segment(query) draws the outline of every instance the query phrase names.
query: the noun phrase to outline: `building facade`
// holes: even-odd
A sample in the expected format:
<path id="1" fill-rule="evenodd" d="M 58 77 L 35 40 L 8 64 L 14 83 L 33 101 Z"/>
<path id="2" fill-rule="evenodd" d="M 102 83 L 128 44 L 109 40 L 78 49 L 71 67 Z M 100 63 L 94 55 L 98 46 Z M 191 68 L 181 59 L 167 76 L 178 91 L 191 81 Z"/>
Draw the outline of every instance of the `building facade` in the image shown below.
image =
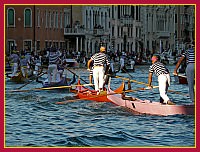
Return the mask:
<path id="1" fill-rule="evenodd" d="M 71 6 L 63 6 L 57 5 L 59 6 L 33 5 L 6 5 L 5 16 L 6 21 L 5 25 L 6 53 L 10 53 L 11 50 L 16 49 L 19 51 L 23 50 L 30 51 L 34 51 L 35 53 L 40 52 L 49 47 L 54 46 L 60 48 L 65 48 L 66 46 L 64 36 L 64 28 L 69 24 L 70 20 L 70 10 Z"/>
<path id="2" fill-rule="evenodd" d="M 143 56 L 145 57 L 153 53 L 160 53 L 164 50 L 169 49 L 175 50 L 184 49 L 185 43 L 194 41 L 195 37 L 195 5 L 144 5 L 74 5 L 5 5 L 5 40 L 6 53 L 10 53 L 12 49 L 34 51 L 37 55 L 37 52 L 41 52 L 49 47 L 53 47 L 78 52 L 84 51 L 88 56 L 98 51 L 100 46 L 106 46 L 108 51 L 119 51 L 130 52 L 139 56 Z"/>

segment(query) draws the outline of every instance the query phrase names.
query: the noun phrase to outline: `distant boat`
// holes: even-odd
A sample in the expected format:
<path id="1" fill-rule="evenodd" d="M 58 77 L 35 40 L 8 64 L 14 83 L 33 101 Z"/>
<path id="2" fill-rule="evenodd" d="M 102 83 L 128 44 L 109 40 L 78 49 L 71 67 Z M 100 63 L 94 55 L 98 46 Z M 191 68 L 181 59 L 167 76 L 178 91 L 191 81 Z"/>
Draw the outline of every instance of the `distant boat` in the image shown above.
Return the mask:
<path id="1" fill-rule="evenodd" d="M 67 65 L 67 67 L 79 67 L 79 64 L 76 59 L 64 59 L 63 62 L 65 61 Z"/>
<path id="2" fill-rule="evenodd" d="M 68 78 L 64 77 L 62 77 L 62 79 L 58 82 L 51 84 L 48 83 L 48 77 L 46 80 L 42 81 L 43 88 L 54 87 L 64 86 L 68 86 L 76 82 L 76 79 L 74 74 L 72 80 Z"/>
<path id="3" fill-rule="evenodd" d="M 21 71 L 19 72 L 14 76 L 12 74 L 6 73 L 6 76 L 11 79 L 9 80 L 16 83 L 25 83 L 29 81 L 30 79 L 34 78 L 33 74 L 32 73 L 28 73 L 28 77 L 27 78 L 23 77 L 23 76 Z"/>

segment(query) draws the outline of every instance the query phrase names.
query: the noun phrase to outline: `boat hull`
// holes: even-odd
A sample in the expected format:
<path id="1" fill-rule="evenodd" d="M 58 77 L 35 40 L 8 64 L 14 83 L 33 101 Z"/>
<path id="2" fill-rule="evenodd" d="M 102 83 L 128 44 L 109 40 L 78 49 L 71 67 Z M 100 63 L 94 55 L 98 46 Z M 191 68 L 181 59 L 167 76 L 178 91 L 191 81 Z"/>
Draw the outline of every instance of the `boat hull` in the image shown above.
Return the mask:
<path id="1" fill-rule="evenodd" d="M 48 79 L 47 79 L 42 83 L 43 87 L 43 88 L 54 87 L 64 86 L 68 86 L 72 84 L 76 81 L 75 74 L 73 77 L 73 80 L 69 82 L 68 83 L 67 78 L 63 77 L 61 81 L 51 84 L 48 83 Z"/>
<path id="2" fill-rule="evenodd" d="M 83 86 L 77 86 L 76 89 L 75 88 L 77 95 L 76 93 L 76 98 L 87 100 L 90 100 L 100 102 L 111 102 L 107 97 L 107 93 L 105 90 L 104 94 L 101 94 L 97 95 L 97 92 L 94 90 L 92 90 Z M 122 92 L 124 88 L 124 81 L 120 86 L 120 87 L 115 90 L 115 92 Z M 78 82 L 78 85 L 82 85 L 80 83 L 80 79 Z"/>
<path id="3" fill-rule="evenodd" d="M 113 91 L 109 89 L 108 88 L 107 95 L 108 93 L 107 98 L 115 104 L 119 106 L 124 107 L 129 109 L 135 113 L 145 114 L 154 115 L 166 116 L 171 115 L 194 115 L 195 113 L 195 106 L 193 105 L 166 105 L 162 104 L 159 102 L 152 102 L 149 100 L 143 100 L 137 99 L 133 101 L 129 100 L 126 100 L 122 99 L 122 95 L 121 94 L 117 94 Z"/>
<path id="4" fill-rule="evenodd" d="M 179 82 L 179 84 L 188 84 L 187 79 L 186 77 L 178 76 Z"/>
<path id="5" fill-rule="evenodd" d="M 15 76 L 7 76 L 11 79 L 9 80 L 16 83 L 24 83 L 29 81 L 29 79 L 24 77 L 23 77 L 21 72 L 19 72 L 19 74 Z"/>

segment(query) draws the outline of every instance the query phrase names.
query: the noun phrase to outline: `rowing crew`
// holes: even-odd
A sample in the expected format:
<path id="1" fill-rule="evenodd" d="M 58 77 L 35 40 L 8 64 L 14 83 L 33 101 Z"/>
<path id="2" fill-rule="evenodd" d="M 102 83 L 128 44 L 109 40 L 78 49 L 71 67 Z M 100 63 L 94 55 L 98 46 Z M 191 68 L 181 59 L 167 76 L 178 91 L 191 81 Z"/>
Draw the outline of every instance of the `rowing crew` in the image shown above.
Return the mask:
<path id="1" fill-rule="evenodd" d="M 25 53 L 21 53 L 21 56 L 20 56 L 18 51 L 13 50 L 11 55 L 7 58 L 7 62 L 10 64 L 12 72 L 11 77 L 19 75 L 16 73 L 20 70 L 22 72 L 22 76 L 26 78 L 30 75 L 32 75 L 32 70 L 35 75 L 36 75 L 40 72 L 41 68 L 41 56 L 39 55 L 35 55 L 35 57 L 32 53 L 31 55 L 28 51 L 25 55 Z M 33 69 L 34 67 L 34 71 Z"/>
<path id="2" fill-rule="evenodd" d="M 18 51 L 13 50 L 11 55 L 7 58 L 6 58 L 8 63 L 11 65 L 12 74 L 10 75 L 11 77 L 18 76 L 18 71 L 20 70 L 21 73 L 24 78 L 27 78 L 33 74 L 37 76 L 42 72 L 42 56 L 40 55 L 35 55 L 32 53 L 31 55 L 28 51 L 26 54 L 23 52 L 21 54 L 21 56 L 20 56 Z M 60 58 L 60 54 L 55 48 L 51 48 L 47 57 L 49 57 L 48 76 L 48 83 L 55 83 L 61 81 L 64 69 L 66 65 L 66 61 L 62 61 Z"/>
<path id="3" fill-rule="evenodd" d="M 152 64 L 149 69 L 148 84 L 148 88 L 152 89 L 152 77 L 154 72 L 157 77 L 158 77 L 159 90 L 160 94 L 160 102 L 163 104 L 174 104 L 169 98 L 167 95 L 167 91 L 169 86 L 170 86 L 170 75 L 169 71 L 164 64 L 160 62 L 160 56 L 158 55 L 153 55 L 152 60 Z M 89 61 L 88 62 L 87 67 L 90 72 L 90 83 L 92 82 L 91 71 L 91 69 L 90 69 L 92 61 L 94 62 L 93 69 L 93 74 L 95 89 L 98 95 L 103 89 L 105 84 L 104 77 L 108 72 L 109 67 L 110 63 L 106 55 L 105 56 L 106 49 L 105 47 L 101 47 L 99 52 L 93 55 Z M 186 57 L 188 61 L 188 65 L 187 67 L 188 71 L 187 76 L 189 83 L 189 92 L 192 102 L 194 102 L 194 65 L 195 61 L 194 48 L 190 48 L 188 49 L 190 50 L 186 51 L 186 55 L 184 54 L 182 58 L 181 61 L 178 62 L 174 71 L 175 74 L 177 74 L 177 70 L 180 65 L 180 63 L 183 59 L 185 57 Z M 105 69 L 104 67 L 105 64 Z"/>

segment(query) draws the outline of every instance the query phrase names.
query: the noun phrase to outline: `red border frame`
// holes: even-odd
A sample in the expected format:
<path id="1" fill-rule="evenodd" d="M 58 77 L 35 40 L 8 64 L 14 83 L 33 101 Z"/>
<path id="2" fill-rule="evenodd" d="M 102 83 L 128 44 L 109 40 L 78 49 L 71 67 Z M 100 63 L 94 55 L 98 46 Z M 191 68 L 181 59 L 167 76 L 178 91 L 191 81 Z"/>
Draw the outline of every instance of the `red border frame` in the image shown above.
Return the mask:
<path id="1" fill-rule="evenodd" d="M 103 151 L 118 152 L 124 151 L 129 152 L 133 151 L 142 152 L 149 152 L 150 150 L 160 152 L 158 151 L 170 152 L 174 151 L 179 152 L 183 152 L 188 151 L 193 152 L 200 151 L 199 149 L 198 130 L 198 116 L 199 118 L 198 110 L 199 112 L 198 102 L 199 96 L 198 98 L 198 93 L 196 92 L 196 109 L 197 113 L 196 118 L 196 148 L 181 148 L 183 147 L 177 148 L 10 148 L 4 147 L 4 123 L 1 123 L 0 132 L 1 130 L 0 138 L 1 142 L 0 143 L 0 150 L 1 152 L 20 151 L 46 151 L 44 152 L 51 151 L 49 152 L 54 151 L 52 152 L 58 151 L 60 152 L 70 150 L 70 152 L 85 151 L 92 151 L 99 152 Z M 99 0 L 75 0 L 71 1 L 67 0 L 57 0 L 53 2 L 53 3 L 49 1 L 35 0 L 30 1 L 20 0 L 7 0 L 6 2 L 2 1 L 0 2 L 1 6 L 1 10 L 0 17 L 1 21 L 0 23 L 2 28 L 1 29 L 1 35 L 3 39 L 0 39 L 0 43 L 1 51 L 2 56 L 0 58 L 0 62 L 4 67 L 4 28 L 4 4 L 58 4 L 72 4 L 70 3 L 77 4 L 112 4 L 105 0 L 97 1 Z M 197 33 L 199 26 L 200 26 L 198 18 L 199 12 L 200 6 L 199 8 L 198 1 L 200 0 L 180 0 L 182 1 L 174 0 L 164 0 L 166 1 L 156 0 L 149 1 L 145 0 L 141 1 L 125 0 L 119 0 L 114 4 L 196 4 L 196 40 L 198 40 L 199 37 Z M 0 82 L 2 87 L 0 88 L 1 98 L 1 108 L 1 112 L 0 117 L 2 122 L 4 122 L 4 84 L 5 86 L 4 79 L 4 68 L 0 68 L 1 72 L 0 78 L 2 81 Z M 196 52 L 196 80 L 199 78 L 199 74 L 197 71 L 199 70 L 198 63 L 198 54 L 200 53 Z M 198 41 L 196 41 L 196 43 L 197 47 L 196 51 L 198 51 L 199 46 Z M 196 89 L 197 92 L 198 90 L 198 81 L 196 81 Z"/>

